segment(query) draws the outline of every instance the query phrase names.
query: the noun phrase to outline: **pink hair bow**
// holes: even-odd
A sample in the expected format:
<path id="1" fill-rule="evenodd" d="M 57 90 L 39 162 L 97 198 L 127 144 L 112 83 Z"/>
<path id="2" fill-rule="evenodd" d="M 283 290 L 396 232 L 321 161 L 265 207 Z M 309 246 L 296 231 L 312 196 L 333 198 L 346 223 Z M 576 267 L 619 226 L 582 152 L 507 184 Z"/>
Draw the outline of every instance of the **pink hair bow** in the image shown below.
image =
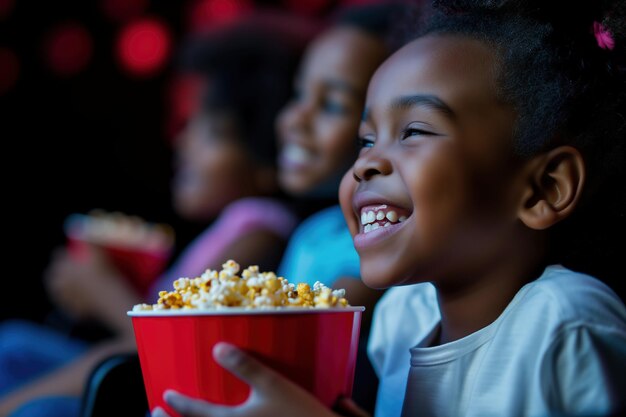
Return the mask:
<path id="1" fill-rule="evenodd" d="M 611 34 L 600 22 L 594 21 L 593 24 L 593 30 L 597 43 L 600 48 L 605 49 L 611 50 L 615 47 L 615 42 Z"/>

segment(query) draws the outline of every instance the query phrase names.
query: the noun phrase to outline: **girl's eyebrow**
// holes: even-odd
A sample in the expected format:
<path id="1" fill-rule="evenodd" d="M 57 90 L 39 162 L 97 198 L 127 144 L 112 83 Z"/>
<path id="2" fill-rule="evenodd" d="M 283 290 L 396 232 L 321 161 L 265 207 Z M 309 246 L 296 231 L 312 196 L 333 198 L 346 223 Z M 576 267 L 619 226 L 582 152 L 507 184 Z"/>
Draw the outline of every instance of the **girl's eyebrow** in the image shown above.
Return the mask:
<path id="1" fill-rule="evenodd" d="M 345 81 L 337 79 L 324 79 L 323 82 L 324 86 L 329 89 L 344 91 L 345 92 L 356 97 L 361 97 L 363 93 L 349 83 Z"/>
<path id="2" fill-rule="evenodd" d="M 456 115 L 452 109 L 444 102 L 436 96 L 430 95 L 417 94 L 417 95 L 402 96 L 393 100 L 390 107 L 394 109 L 404 110 L 420 106 L 432 109 L 442 114 L 451 120 L 455 119 Z M 361 121 L 366 123 L 370 118 L 370 111 L 367 107 L 363 110 Z"/>
<path id="3" fill-rule="evenodd" d="M 441 113 L 449 119 L 455 119 L 456 115 L 454 112 L 446 103 L 436 96 L 430 95 L 417 94 L 417 95 L 402 96 L 393 100 L 391 104 L 391 108 L 403 110 L 418 106 L 427 107 Z"/>

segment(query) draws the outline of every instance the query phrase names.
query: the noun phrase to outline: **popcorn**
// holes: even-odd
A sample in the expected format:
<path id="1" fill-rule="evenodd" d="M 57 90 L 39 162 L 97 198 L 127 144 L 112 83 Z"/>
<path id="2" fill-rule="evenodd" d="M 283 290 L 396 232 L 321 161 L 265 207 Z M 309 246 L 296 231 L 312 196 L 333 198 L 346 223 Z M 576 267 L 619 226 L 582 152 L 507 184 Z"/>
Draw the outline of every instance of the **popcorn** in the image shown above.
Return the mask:
<path id="1" fill-rule="evenodd" d="M 193 278 L 182 277 L 173 282 L 174 291 L 160 291 L 158 300 L 156 304 L 138 304 L 133 307 L 133 311 L 142 311 L 176 309 L 205 309 L 212 310 L 233 307 L 252 309 L 266 309 L 286 307 L 323 308 L 350 306 L 345 297 L 345 289 L 334 290 L 317 281 L 312 288 L 306 283 L 291 284 L 285 278 L 276 276 L 275 272 L 261 272 L 257 266 L 249 266 L 238 275 L 241 267 L 235 261 L 230 260 L 222 265 L 222 270 L 218 271 L 207 269 L 201 276 Z"/>
<path id="2" fill-rule="evenodd" d="M 78 239 L 98 244 L 111 245 L 133 248 L 138 248 L 150 251 L 157 251 L 168 250 L 173 246 L 175 235 L 172 227 L 164 223 L 157 223 L 149 222 L 138 216 L 129 215 L 116 211 L 112 212 L 96 209 L 86 214 L 73 214 L 67 217 L 64 224 L 65 233 Z"/>

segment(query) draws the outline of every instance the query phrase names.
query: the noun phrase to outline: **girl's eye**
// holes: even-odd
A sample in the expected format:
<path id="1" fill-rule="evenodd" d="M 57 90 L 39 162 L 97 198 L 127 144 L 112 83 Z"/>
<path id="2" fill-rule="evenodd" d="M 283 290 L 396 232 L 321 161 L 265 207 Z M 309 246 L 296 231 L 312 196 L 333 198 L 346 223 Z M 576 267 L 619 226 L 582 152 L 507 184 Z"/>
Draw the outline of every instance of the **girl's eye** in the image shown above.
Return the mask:
<path id="1" fill-rule="evenodd" d="M 432 132 L 430 132 L 425 130 L 414 128 L 406 128 L 402 133 L 402 139 L 406 139 L 410 137 L 418 136 L 431 135 L 436 135 Z"/>
<path id="2" fill-rule="evenodd" d="M 370 148 L 374 146 L 374 140 L 373 140 L 369 138 L 362 137 L 358 137 L 357 140 L 357 145 L 359 149 L 366 148 Z"/>
<path id="3" fill-rule="evenodd" d="M 326 113 L 335 115 L 338 114 L 343 114 L 347 113 L 347 108 L 339 102 L 332 100 L 327 99 L 322 101 L 321 106 L 322 110 Z"/>

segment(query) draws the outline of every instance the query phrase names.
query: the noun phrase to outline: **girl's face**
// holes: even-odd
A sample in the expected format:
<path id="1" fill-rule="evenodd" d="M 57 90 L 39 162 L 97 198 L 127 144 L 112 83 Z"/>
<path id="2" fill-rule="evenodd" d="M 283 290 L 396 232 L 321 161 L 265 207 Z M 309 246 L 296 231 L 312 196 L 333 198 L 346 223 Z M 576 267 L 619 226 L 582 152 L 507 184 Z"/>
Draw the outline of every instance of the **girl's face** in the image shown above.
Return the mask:
<path id="1" fill-rule="evenodd" d="M 244 147 L 237 142 L 234 123 L 227 116 L 219 115 L 199 114 L 191 119 L 179 138 L 177 142 L 174 180 L 173 185 L 174 204 L 177 211 L 186 218 L 196 220 L 205 220 L 215 217 L 225 205 L 250 192 L 251 182 L 249 178 L 253 165 Z"/>
<path id="2" fill-rule="evenodd" d="M 434 281 L 441 285 L 454 284 L 454 277 L 468 279 L 493 266 L 493 262 L 505 260 L 511 245 L 511 228 L 515 227 L 516 193 L 521 188 L 514 178 L 515 165 L 510 148 L 515 117 L 512 107 L 499 101 L 496 91 L 496 59 L 489 47 L 475 40 L 450 36 L 426 36 L 405 46 L 384 63 L 373 77 L 367 94 L 366 107 L 359 134 L 362 144 L 358 160 L 342 181 L 340 196 L 342 207 L 361 259 L 361 269 L 364 282 L 371 287 L 382 288 L 422 281 Z"/>
<path id="3" fill-rule="evenodd" d="M 368 81 L 378 64 L 385 58 L 385 48 L 381 41 L 360 31 L 350 28 L 336 28 L 329 31 L 315 40 L 309 48 L 305 56 L 295 83 L 296 95 L 280 114 L 277 121 L 280 151 L 278 159 L 280 183 L 286 191 L 298 195 L 305 194 L 333 186 L 335 194 L 338 180 L 356 157 L 354 145 Z"/>

